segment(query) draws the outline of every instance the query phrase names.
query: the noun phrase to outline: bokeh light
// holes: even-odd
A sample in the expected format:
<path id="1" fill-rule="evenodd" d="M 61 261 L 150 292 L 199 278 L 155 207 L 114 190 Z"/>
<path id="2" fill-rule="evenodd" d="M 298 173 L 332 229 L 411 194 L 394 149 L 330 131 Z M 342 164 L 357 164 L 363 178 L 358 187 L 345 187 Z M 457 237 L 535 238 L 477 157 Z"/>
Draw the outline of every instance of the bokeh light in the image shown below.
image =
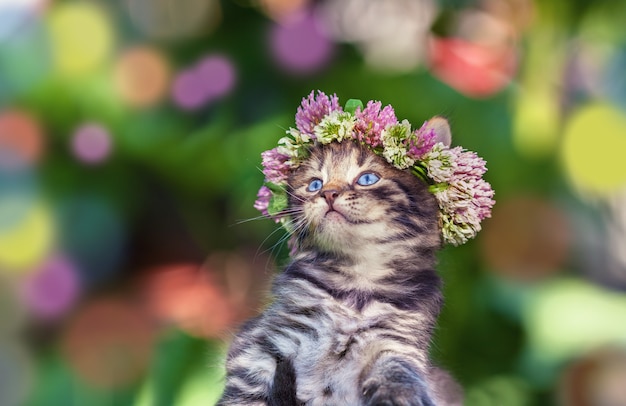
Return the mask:
<path id="1" fill-rule="evenodd" d="M 617 48 L 615 53 L 611 57 L 607 64 L 604 75 L 601 76 L 604 81 L 604 88 L 609 99 L 623 109 L 626 108 L 626 81 L 622 74 L 624 68 L 626 64 L 626 49 L 622 46 Z"/>
<path id="2" fill-rule="evenodd" d="M 183 71 L 178 74 L 173 83 L 172 96 L 177 105 L 187 110 L 192 110 L 200 108 L 205 103 L 205 95 L 202 89 L 201 81 L 200 83 L 195 72 L 191 70 Z"/>
<path id="3" fill-rule="evenodd" d="M 221 9 L 219 1 L 213 0 L 125 0 L 127 9 L 133 22 L 145 36 L 157 39 L 178 40 L 209 33 L 215 29 L 221 20 Z"/>
<path id="4" fill-rule="evenodd" d="M 16 109 L 0 110 L 0 166 L 8 165 L 12 166 L 24 163 L 31 164 L 37 163 L 42 156 L 45 142 L 44 139 L 43 131 L 39 122 L 34 116 L 25 111 Z"/>
<path id="5" fill-rule="evenodd" d="M 77 376 L 96 388 L 109 389 L 127 387 L 142 378 L 150 362 L 156 336 L 156 329 L 146 315 L 135 306 L 120 299 L 102 298 L 88 303 L 74 316 L 65 330 L 61 339 L 61 348 L 63 353 Z"/>
<path id="6" fill-rule="evenodd" d="M 99 124 L 95 123 L 88 123 L 82 125 L 76 129 L 72 139 L 72 150 L 75 156 L 80 160 L 88 164 L 99 164 L 106 160 L 110 154 L 112 149 L 112 143 L 111 136 L 106 128 Z"/>
<path id="7" fill-rule="evenodd" d="M 169 84 L 170 74 L 170 68 L 167 59 L 156 49 L 146 46 L 137 46 L 127 50 L 121 54 L 115 65 L 114 72 L 114 82 L 117 91 L 125 102 L 134 107 L 146 107 L 154 105 L 163 98 L 166 93 Z"/>
<path id="8" fill-rule="evenodd" d="M 574 112 L 572 116 L 567 122 L 563 138 L 561 154 L 564 168 L 571 182 L 582 191 L 605 195 L 615 193 L 626 186 L 626 161 L 623 157 L 623 153 L 626 149 L 626 115 L 615 107 L 608 104 L 594 103 L 585 106 Z"/>
<path id="9" fill-rule="evenodd" d="M 61 250 L 69 256 L 75 264 L 80 275 L 81 285 L 90 288 L 111 280 L 121 269 L 127 242 L 126 228 L 118 208 L 102 196 L 77 192 L 58 204 L 59 237 L 57 243 Z"/>
<path id="10" fill-rule="evenodd" d="M 564 405 L 622 405 L 626 404 L 626 364 L 626 350 L 623 346 L 612 346 L 592 351 L 569 365 L 559 382 L 559 404 Z"/>
<path id="11" fill-rule="evenodd" d="M 270 288 L 271 272 L 275 267 L 273 260 L 264 253 L 243 250 L 232 252 L 213 252 L 206 260 L 207 266 L 218 274 L 229 299 L 234 306 L 237 320 L 243 320 L 255 314 Z"/>
<path id="12" fill-rule="evenodd" d="M 236 78 L 235 70 L 231 61 L 226 57 L 219 55 L 213 55 L 202 59 L 195 70 L 200 80 L 202 80 L 207 102 L 223 97 L 232 91 L 235 84 Z"/>
<path id="13" fill-rule="evenodd" d="M 214 277 L 204 269 L 192 264 L 182 264 L 169 266 L 153 270 L 144 285 L 148 306 L 155 315 L 162 320 L 171 323 L 190 334 L 199 337 L 220 337 L 232 323 L 236 311 L 215 281 Z"/>
<path id="14" fill-rule="evenodd" d="M 1 104 L 10 105 L 12 100 L 18 96 L 29 92 L 32 88 L 42 84 L 48 77 L 50 73 L 51 61 L 50 48 L 46 28 L 43 22 L 43 16 L 39 13 L 29 9 L 27 5 L 27 10 L 23 16 L 25 20 L 21 21 L 22 15 L 17 16 L 18 20 L 9 22 L 4 26 L 4 21 L 0 21 L 0 73 L 0 85 L 1 93 L 0 100 L 4 100 Z M 3 14 L 0 10 L 0 20 L 4 20 Z M 7 38 L 2 39 L 6 32 Z M 9 19 L 15 18 L 9 15 Z M 12 26 L 13 22 L 18 24 Z"/>
<path id="15" fill-rule="evenodd" d="M 337 40 L 356 44 L 364 55 L 366 63 L 372 68 L 391 73 L 411 71 L 419 66 L 423 62 L 427 46 L 427 40 L 431 26 L 438 12 L 437 3 L 431 0 L 387 0 L 383 2 L 364 0 L 334 0 L 321 3 L 320 13 L 325 24 L 332 35 Z"/>
<path id="16" fill-rule="evenodd" d="M 0 41 L 10 39 L 23 25 L 28 23 L 31 20 L 39 13 L 40 13 L 47 2 L 47 0 L 2 0 L 0 3 Z"/>
<path id="17" fill-rule="evenodd" d="M 308 6 L 310 0 L 256 0 L 256 2 L 263 12 L 273 19 L 280 22 L 292 18 L 297 15 Z"/>
<path id="18" fill-rule="evenodd" d="M 499 202 L 494 208 L 492 219 L 486 223 L 480 240 L 483 256 L 492 271 L 514 279 L 527 281 L 540 279 L 559 271 L 564 264 L 572 242 L 571 238 L 572 232 L 567 216 L 555 205 L 546 200 L 528 196 L 515 198 Z"/>
<path id="19" fill-rule="evenodd" d="M 0 274 L 0 342 L 16 337 L 23 327 L 26 319 L 26 311 L 17 294 L 16 282 L 6 274 Z"/>
<path id="20" fill-rule="evenodd" d="M 41 261 L 49 252 L 53 245 L 55 238 L 55 223 L 52 215 L 48 207 L 41 202 L 32 206 L 21 222 L 10 227 L 0 229 L 0 270 L 7 270 L 15 272 L 22 272 L 29 271 Z"/>
<path id="21" fill-rule="evenodd" d="M 27 276 L 23 282 L 22 289 L 23 300 L 30 311 L 36 317 L 42 320 L 53 320 L 62 316 L 69 310 L 76 301 L 80 292 L 80 284 L 79 277 L 74 265 L 68 258 L 57 254 L 45 261 L 32 273 Z"/>
<path id="22" fill-rule="evenodd" d="M 174 81 L 172 91 L 172 96 L 175 102 L 182 108 L 188 110 L 196 110 L 229 94 L 234 88 L 236 81 L 236 72 L 233 64 L 227 56 L 219 55 L 209 55 L 190 68 L 179 73 Z"/>
<path id="23" fill-rule="evenodd" d="M 0 163 L 0 232 L 10 230 L 22 223 L 31 209 L 36 204 L 38 197 L 38 183 L 33 168 L 27 166 L 11 167 L 3 167 Z"/>
<path id="24" fill-rule="evenodd" d="M 524 311 L 524 320 L 527 325 L 531 349 L 537 356 L 547 360 L 562 361 L 602 346 L 626 342 L 626 329 L 621 321 L 626 313 L 626 295 L 595 286 L 582 280 L 570 279 L 558 279 L 541 286 L 531 300 L 527 302 Z"/>
<path id="25" fill-rule="evenodd" d="M 221 383 L 224 379 L 221 372 L 214 370 L 209 370 L 206 368 L 200 368 L 200 370 L 196 371 L 184 384 L 176 400 L 176 406 L 203 406 L 216 404 L 221 395 Z"/>
<path id="26" fill-rule="evenodd" d="M 517 45 L 520 32 L 528 23 L 530 6 L 528 0 L 502 1 L 480 0 L 475 6 L 460 10 L 455 17 L 455 24 L 448 28 L 450 32 L 442 36 L 433 36 L 430 49 L 430 66 L 435 76 L 458 91 L 468 96 L 478 98 L 488 97 L 504 89 L 512 80 L 518 66 Z"/>
<path id="27" fill-rule="evenodd" d="M 461 93 L 473 97 L 487 97 L 501 90 L 510 83 L 516 68 L 516 57 L 515 50 L 509 47 L 495 47 L 471 42 L 458 38 L 433 38 L 431 42 L 430 57 L 430 66 L 434 74 L 441 80 Z"/>
<path id="28" fill-rule="evenodd" d="M 583 38 L 577 38 L 570 46 L 575 49 L 568 57 L 565 67 L 565 80 L 567 97 L 564 101 L 573 102 L 582 94 L 587 94 L 597 98 L 602 98 L 606 97 L 605 88 L 603 81 L 607 79 L 605 70 L 607 66 L 607 60 L 610 59 L 614 52 L 613 48 L 604 44 L 599 46 L 596 42 L 586 40 Z"/>
<path id="29" fill-rule="evenodd" d="M 311 74 L 317 72 L 323 68 L 330 62 L 334 49 L 334 44 L 322 31 L 320 24 L 315 14 L 305 13 L 296 18 L 274 25 L 269 36 L 271 53 L 280 67 L 291 73 L 299 75 Z"/>
<path id="30" fill-rule="evenodd" d="M 67 75 L 79 75 L 93 71 L 102 65 L 107 59 L 112 50 L 115 41 L 114 34 L 109 17 L 102 7 L 94 2 L 68 2 L 54 7 L 49 16 L 49 23 L 50 37 L 56 66 L 60 73 Z"/>
<path id="31" fill-rule="evenodd" d="M 552 158 L 559 143 L 562 131 L 562 121 L 567 104 L 573 102 L 579 96 L 569 97 L 562 94 L 571 90 L 564 85 L 566 50 L 553 46 L 560 42 L 559 33 L 554 27 L 552 21 L 536 21 L 536 28 L 525 36 L 525 60 L 520 70 L 517 81 L 519 92 L 514 100 L 515 104 L 513 130 L 513 142 L 519 153 L 527 158 L 534 159 L 541 159 Z"/>
<path id="32" fill-rule="evenodd" d="M 555 91 L 548 86 L 537 86 L 537 89 L 527 89 L 517 100 L 513 137 L 514 144 L 521 154 L 530 158 L 544 158 L 553 154 L 558 142 L 560 131 L 560 107 Z"/>

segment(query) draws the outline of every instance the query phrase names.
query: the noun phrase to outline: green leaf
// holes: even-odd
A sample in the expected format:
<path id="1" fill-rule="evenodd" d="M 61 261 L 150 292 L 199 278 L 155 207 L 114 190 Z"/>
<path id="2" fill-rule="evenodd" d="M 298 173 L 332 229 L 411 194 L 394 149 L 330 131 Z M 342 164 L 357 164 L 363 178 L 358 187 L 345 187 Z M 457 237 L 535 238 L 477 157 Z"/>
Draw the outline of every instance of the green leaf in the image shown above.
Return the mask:
<path id="1" fill-rule="evenodd" d="M 363 109 L 363 104 L 361 100 L 357 99 L 350 99 L 346 102 L 344 110 L 349 113 L 354 114 L 357 108 Z"/>
<path id="2" fill-rule="evenodd" d="M 431 178 L 429 177 L 427 173 L 427 169 L 420 165 L 421 164 L 417 164 L 412 167 L 411 168 L 411 172 L 416 176 L 420 178 L 428 183 L 432 183 L 433 182 Z M 431 192 L 433 192 L 432 189 Z"/>
<path id="3" fill-rule="evenodd" d="M 444 191 L 448 189 L 449 185 L 450 184 L 443 182 L 445 183 L 440 183 L 434 184 L 429 186 L 429 192 L 434 193 Z"/>
<path id="4" fill-rule="evenodd" d="M 287 194 L 283 188 L 282 192 L 273 192 L 272 196 L 270 199 L 268 206 L 268 214 L 273 216 L 280 213 L 287 208 L 288 202 Z"/>
<path id="5" fill-rule="evenodd" d="M 270 182 L 265 182 L 265 186 L 269 188 L 274 194 L 279 193 L 285 193 L 284 185 L 283 187 L 282 185 Z"/>

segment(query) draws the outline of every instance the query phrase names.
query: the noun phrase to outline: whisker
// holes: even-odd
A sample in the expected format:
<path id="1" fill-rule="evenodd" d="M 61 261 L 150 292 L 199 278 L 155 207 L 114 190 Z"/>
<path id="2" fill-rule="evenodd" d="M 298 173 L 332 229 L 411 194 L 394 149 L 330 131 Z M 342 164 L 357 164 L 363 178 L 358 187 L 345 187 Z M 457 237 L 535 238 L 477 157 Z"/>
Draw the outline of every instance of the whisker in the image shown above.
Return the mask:
<path id="1" fill-rule="evenodd" d="M 269 251 L 273 254 L 286 242 L 294 233 L 299 232 L 304 228 L 306 228 L 307 221 L 303 217 L 299 217 L 293 221 L 293 219 L 289 220 L 287 227 L 292 229 L 292 232 L 287 232 L 274 244 L 266 250 L 260 252 L 264 254 Z M 273 235 L 277 232 L 282 230 L 284 227 L 280 227 L 275 230 L 267 237 L 264 240 L 261 244 L 261 246 Z"/>
<path id="2" fill-rule="evenodd" d="M 302 214 L 304 210 L 300 209 L 286 209 L 276 214 L 279 216 L 283 217 L 289 215 Z"/>
<path id="3" fill-rule="evenodd" d="M 306 199 L 298 196 L 294 194 L 291 192 L 287 191 L 287 194 L 295 199 L 295 200 L 300 202 L 301 203 L 305 203 Z"/>
<path id="4" fill-rule="evenodd" d="M 261 251 L 261 249 L 266 242 L 275 234 L 284 230 L 287 235 L 290 234 L 286 232 L 283 228 L 284 227 L 277 227 L 268 235 L 265 238 L 260 244 L 255 254 L 255 259 L 260 255 L 268 252 L 277 244 L 273 244 L 271 248 L 266 250 Z M 274 253 L 272 249 L 272 254 Z M 281 239 L 283 238 L 285 237 L 281 237 Z"/>
<path id="5" fill-rule="evenodd" d="M 243 219 L 235 220 L 237 221 L 229 226 L 231 226 L 243 224 L 252 221 L 260 220 L 265 219 L 271 219 L 272 217 L 261 214 L 261 215 L 253 217 L 247 219 Z M 299 207 L 292 208 L 288 208 L 279 212 L 274 216 L 281 217 L 287 215 L 298 214 L 303 212 L 303 209 Z"/>
<path id="6" fill-rule="evenodd" d="M 238 220 L 234 223 L 229 225 L 231 227 L 237 225 L 239 225 L 253 221 L 265 219 L 268 219 L 268 217 L 262 214 L 261 215 L 254 217 L 251 218 Z"/>
<path id="7" fill-rule="evenodd" d="M 295 218 L 296 219 L 291 218 L 286 225 L 286 229 L 291 230 L 283 236 L 275 245 L 279 245 L 289 238 L 293 235 L 300 233 L 303 228 L 306 228 L 307 222 L 305 218 L 299 216 Z"/>
<path id="8" fill-rule="evenodd" d="M 293 233 L 287 233 L 278 241 L 271 247 L 272 253 L 281 246 L 293 236 L 297 232 L 299 236 L 305 228 L 307 223 L 305 219 L 300 219 L 294 224 L 292 224 L 293 229 Z"/>

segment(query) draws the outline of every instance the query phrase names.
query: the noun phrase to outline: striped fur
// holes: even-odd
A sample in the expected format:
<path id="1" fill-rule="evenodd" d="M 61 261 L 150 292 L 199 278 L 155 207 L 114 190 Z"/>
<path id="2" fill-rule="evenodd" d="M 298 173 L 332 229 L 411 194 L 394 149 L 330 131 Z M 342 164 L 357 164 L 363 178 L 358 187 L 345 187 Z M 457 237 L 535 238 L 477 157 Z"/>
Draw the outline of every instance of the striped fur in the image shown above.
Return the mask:
<path id="1" fill-rule="evenodd" d="M 220 405 L 443 405 L 461 404 L 457 395 L 451 396 L 449 388 L 455 385 L 446 373 L 431 366 L 428 357 L 428 347 L 442 302 L 441 282 L 435 271 L 435 253 L 441 244 L 437 218 L 438 208 L 435 200 L 421 181 L 411 174 L 391 167 L 381 158 L 355 142 L 345 141 L 314 148 L 309 159 L 294 172 L 289 180 L 290 210 L 293 220 L 293 241 L 297 249 L 286 269 L 274 280 L 272 304 L 258 317 L 245 324 L 232 343 L 226 362 L 227 373 L 226 386 Z M 361 186 L 356 182 L 363 173 L 375 173 L 381 180 L 369 186 Z M 321 191 L 311 192 L 306 189 L 313 178 L 324 182 Z"/>

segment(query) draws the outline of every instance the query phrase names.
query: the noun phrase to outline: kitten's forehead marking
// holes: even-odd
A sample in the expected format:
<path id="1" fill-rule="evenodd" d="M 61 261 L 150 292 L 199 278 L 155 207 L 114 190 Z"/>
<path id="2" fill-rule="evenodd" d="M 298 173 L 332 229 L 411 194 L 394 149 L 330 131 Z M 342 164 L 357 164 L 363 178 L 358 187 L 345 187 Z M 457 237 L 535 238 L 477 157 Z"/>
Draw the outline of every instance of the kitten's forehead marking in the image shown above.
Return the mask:
<path id="1" fill-rule="evenodd" d="M 352 184 L 355 178 L 364 170 L 372 166 L 373 161 L 370 153 L 352 142 L 345 142 L 340 144 L 332 144 L 323 148 L 320 154 L 320 158 L 316 160 L 318 165 L 317 169 L 322 174 L 324 183 L 329 184 Z"/>

